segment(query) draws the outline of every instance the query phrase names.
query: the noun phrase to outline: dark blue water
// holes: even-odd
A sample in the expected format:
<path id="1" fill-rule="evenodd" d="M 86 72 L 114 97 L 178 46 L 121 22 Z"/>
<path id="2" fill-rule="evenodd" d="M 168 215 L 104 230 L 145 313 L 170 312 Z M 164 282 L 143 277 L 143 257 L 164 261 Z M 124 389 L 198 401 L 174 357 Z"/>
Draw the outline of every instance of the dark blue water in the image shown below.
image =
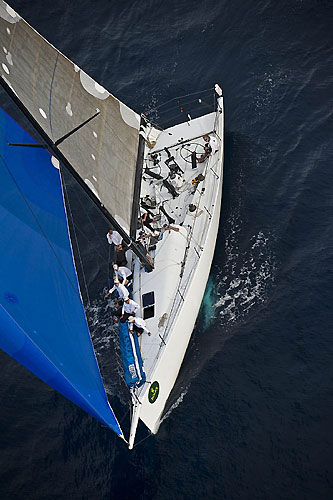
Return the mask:
<path id="1" fill-rule="evenodd" d="M 212 271 L 202 308 L 187 356 L 173 395 L 172 408 L 156 437 L 150 437 L 130 453 L 113 434 L 1 353 L 0 464 L 0 497 L 5 500 L 69 498 L 80 499 L 306 499 L 317 500 L 333 498 L 332 454 L 333 391 L 332 236 L 332 110 L 332 11 L 331 0 L 179 1 L 36 1 L 13 0 L 10 4 L 38 30 L 94 78 L 139 112 L 152 109 L 173 97 L 211 87 L 218 81 L 224 90 L 226 114 L 225 175 L 220 229 Z M 86 240 L 85 264 L 91 303 L 87 311 L 91 322 L 95 322 L 95 341 L 105 376 L 112 374 L 112 338 L 98 333 L 108 312 L 102 299 L 107 257 L 105 222 L 78 198 L 73 204 L 73 213 L 95 219 L 95 227 L 84 217 L 78 237 Z M 122 416 L 126 411 L 125 399 L 114 397 L 115 383 L 110 376 L 108 393 Z"/>

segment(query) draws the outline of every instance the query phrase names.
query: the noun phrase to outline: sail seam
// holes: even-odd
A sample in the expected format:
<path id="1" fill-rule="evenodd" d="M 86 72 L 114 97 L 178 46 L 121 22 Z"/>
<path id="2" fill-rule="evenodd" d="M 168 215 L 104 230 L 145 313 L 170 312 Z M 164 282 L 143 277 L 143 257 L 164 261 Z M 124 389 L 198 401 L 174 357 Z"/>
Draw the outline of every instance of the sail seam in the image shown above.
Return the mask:
<path id="1" fill-rule="evenodd" d="M 54 78 L 59 56 L 59 52 L 57 52 L 57 56 L 53 71 L 51 82 L 50 90 L 49 109 L 49 115 L 50 129 L 53 140 L 54 140 L 54 137 L 52 125 L 52 118 L 51 114 L 52 102 L 52 94 Z"/>

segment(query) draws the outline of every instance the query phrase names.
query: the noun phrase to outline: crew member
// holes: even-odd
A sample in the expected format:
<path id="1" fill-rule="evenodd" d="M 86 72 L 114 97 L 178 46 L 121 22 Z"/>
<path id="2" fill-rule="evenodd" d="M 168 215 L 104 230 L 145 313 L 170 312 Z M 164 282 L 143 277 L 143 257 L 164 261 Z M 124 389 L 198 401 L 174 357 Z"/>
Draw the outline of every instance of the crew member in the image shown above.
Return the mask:
<path id="1" fill-rule="evenodd" d="M 208 135 L 205 135 L 204 134 L 203 139 L 205 142 L 205 146 L 209 146 L 211 150 L 211 154 L 213 154 L 218 150 L 218 146 L 216 138 Z"/>
<path id="2" fill-rule="evenodd" d="M 130 316 L 135 316 L 136 312 L 139 308 L 140 307 L 138 303 L 128 297 L 124 299 L 124 301 L 123 306 L 116 312 L 116 316 L 121 320 L 119 321 L 123 323 L 127 321 Z"/>
<path id="3" fill-rule="evenodd" d="M 118 264 L 113 264 L 114 274 L 115 279 L 119 280 L 122 284 L 126 286 L 133 279 L 133 275 L 130 269 L 124 266 L 120 266 L 120 268 Z"/>
<path id="4" fill-rule="evenodd" d="M 145 321 L 142 318 L 130 316 L 128 319 L 129 325 L 129 329 L 132 334 L 133 334 L 134 330 L 139 338 L 141 336 L 143 332 L 147 332 L 148 336 L 150 336 L 151 332 L 147 329 Z"/>
<path id="5" fill-rule="evenodd" d="M 124 285 L 120 283 L 118 279 L 115 279 L 114 281 L 114 285 L 108 292 L 105 296 L 105 298 L 106 298 L 115 291 L 116 291 L 121 302 L 130 295 L 128 291 Z"/>
<path id="6" fill-rule="evenodd" d="M 129 249 L 123 245 L 125 244 L 120 244 L 116 246 L 116 264 L 119 266 L 126 266 L 127 262 L 126 255 L 126 251 Z"/>
<path id="7" fill-rule="evenodd" d="M 110 245 L 113 244 L 116 246 L 120 245 L 122 242 L 122 238 L 120 234 L 116 231 L 111 228 L 108 231 L 108 233 L 106 235 L 108 242 Z"/>

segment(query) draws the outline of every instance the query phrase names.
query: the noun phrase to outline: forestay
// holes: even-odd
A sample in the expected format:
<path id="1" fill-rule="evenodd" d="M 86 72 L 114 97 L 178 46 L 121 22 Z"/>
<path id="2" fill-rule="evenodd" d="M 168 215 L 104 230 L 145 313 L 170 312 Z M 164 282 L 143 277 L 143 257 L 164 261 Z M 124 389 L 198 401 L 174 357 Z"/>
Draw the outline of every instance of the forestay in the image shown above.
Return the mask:
<path id="1" fill-rule="evenodd" d="M 121 436 L 122 432 L 108 403 L 93 349 L 79 290 L 70 243 L 57 160 L 44 150 L 33 147 L 18 147 L 7 145 L 12 142 L 37 144 L 30 136 L 2 110 L 0 110 L 0 222 L 1 229 L 0 248 L 0 347 L 36 375 Z"/>
<path id="2" fill-rule="evenodd" d="M 51 139 L 55 142 L 91 117 L 99 111 L 98 115 L 59 145 L 61 151 L 100 201 L 126 231 L 129 231 L 131 218 L 139 135 L 140 116 L 113 96 L 43 38 L 10 7 L 2 0 L 0 0 L 0 38 L 1 42 L 0 69 L 1 76 Z"/>

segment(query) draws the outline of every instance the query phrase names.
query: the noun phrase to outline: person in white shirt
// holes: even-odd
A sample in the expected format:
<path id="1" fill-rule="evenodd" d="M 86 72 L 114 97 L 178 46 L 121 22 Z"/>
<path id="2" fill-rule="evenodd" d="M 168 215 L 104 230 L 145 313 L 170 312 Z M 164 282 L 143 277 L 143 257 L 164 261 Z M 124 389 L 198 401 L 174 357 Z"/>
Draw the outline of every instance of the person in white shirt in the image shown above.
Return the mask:
<path id="1" fill-rule="evenodd" d="M 118 264 L 113 264 L 114 274 L 115 279 L 118 279 L 123 285 L 127 285 L 132 279 L 133 277 L 132 273 L 130 269 L 124 266 L 118 266 Z"/>
<path id="2" fill-rule="evenodd" d="M 128 297 L 124 299 L 124 301 L 123 306 L 115 313 L 116 317 L 119 317 L 121 323 L 122 322 L 123 323 L 127 321 L 130 316 L 135 316 L 136 313 L 139 308 L 140 307 L 138 303 Z"/>
<path id="3" fill-rule="evenodd" d="M 110 245 L 113 244 L 116 246 L 121 245 L 123 239 L 119 233 L 111 228 L 108 231 L 108 233 L 106 235 L 108 242 Z"/>
<path id="4" fill-rule="evenodd" d="M 129 295 L 129 293 L 125 286 L 118 281 L 120 280 L 115 279 L 114 281 L 114 285 L 108 292 L 105 296 L 105 298 L 106 298 L 115 291 L 117 291 L 119 298 L 121 301 L 128 297 Z"/>
<path id="5" fill-rule="evenodd" d="M 141 336 L 143 332 L 147 332 L 149 337 L 150 335 L 151 337 L 151 332 L 147 329 L 145 321 L 142 318 L 131 316 L 128 319 L 130 332 L 133 334 L 134 330 L 136 332 L 138 337 L 140 337 Z"/>

